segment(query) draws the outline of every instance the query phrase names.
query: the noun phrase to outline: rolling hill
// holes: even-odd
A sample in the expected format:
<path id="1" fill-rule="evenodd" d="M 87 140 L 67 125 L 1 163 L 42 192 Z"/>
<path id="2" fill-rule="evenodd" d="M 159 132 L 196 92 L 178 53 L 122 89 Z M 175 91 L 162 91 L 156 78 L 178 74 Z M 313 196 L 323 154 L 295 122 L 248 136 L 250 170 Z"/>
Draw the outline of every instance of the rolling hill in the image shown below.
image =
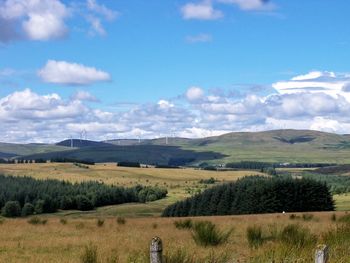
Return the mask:
<path id="1" fill-rule="evenodd" d="M 215 163 L 222 163 L 244 161 L 284 162 L 297 163 L 313 162 L 326 163 L 350 163 L 350 136 L 307 130 L 275 130 L 260 132 L 235 132 L 217 136 L 198 139 L 174 138 L 168 138 L 168 145 L 165 138 L 152 139 L 139 141 L 135 139 L 125 140 L 116 140 L 99 142 L 83 140 L 73 140 L 74 148 L 70 148 L 71 140 L 66 140 L 53 145 L 32 145 L 0 144 L 0 152 L 24 157 L 29 159 L 42 158 L 46 159 L 55 158 L 67 158 L 91 160 L 97 162 L 137 161 L 143 163 L 154 163 L 165 164 L 169 163 L 192 164 L 198 164 L 202 162 Z"/>

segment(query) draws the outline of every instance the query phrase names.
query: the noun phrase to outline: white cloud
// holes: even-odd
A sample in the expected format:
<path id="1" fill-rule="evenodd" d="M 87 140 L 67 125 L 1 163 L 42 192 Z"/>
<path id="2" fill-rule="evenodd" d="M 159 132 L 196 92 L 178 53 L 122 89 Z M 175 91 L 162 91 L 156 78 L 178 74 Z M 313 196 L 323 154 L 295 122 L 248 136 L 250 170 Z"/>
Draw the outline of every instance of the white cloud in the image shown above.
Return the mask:
<path id="1" fill-rule="evenodd" d="M 248 11 L 253 11 L 251 10 L 258 11 L 256 10 L 261 11 L 273 10 L 275 7 L 275 5 L 271 3 L 267 0 L 217 0 L 222 3 L 233 4 L 237 5 L 240 9 Z"/>
<path id="2" fill-rule="evenodd" d="M 211 2 L 212 1 L 207 0 L 202 2 L 196 3 L 188 3 L 183 6 L 182 5 L 181 12 L 184 19 L 189 19 L 208 20 L 213 20 L 218 19 L 223 17 L 223 13 L 219 10 L 216 10 L 213 6 Z"/>
<path id="3" fill-rule="evenodd" d="M 98 102 L 99 100 L 94 96 L 88 92 L 86 91 L 80 90 L 76 92 L 71 98 L 73 100 L 85 101 L 94 102 Z"/>
<path id="4" fill-rule="evenodd" d="M 168 109 L 174 107 L 174 104 L 173 104 L 166 100 L 160 100 L 158 103 L 160 109 Z"/>
<path id="5" fill-rule="evenodd" d="M 272 85 L 280 94 L 284 94 L 305 93 L 305 92 L 312 93 L 323 93 L 336 98 L 340 96 L 345 97 L 350 103 L 350 93 L 346 92 L 346 88 L 350 83 L 350 77 L 346 74 L 337 74 L 333 72 L 326 72 L 314 71 L 304 75 L 297 76 L 288 81 L 283 81 L 277 82 Z"/>
<path id="6" fill-rule="evenodd" d="M 7 43 L 12 41 L 23 40 L 45 41 L 64 38 L 69 34 L 69 28 L 67 24 L 67 20 L 72 17 L 82 17 L 91 26 L 88 31 L 90 35 L 106 35 L 106 31 L 103 26 L 104 21 L 113 22 L 120 14 L 116 11 L 108 8 L 104 5 L 100 4 L 95 0 L 88 0 L 84 3 L 66 1 L 66 5 L 63 0 L 0 0 L 0 42 Z"/>
<path id="7" fill-rule="evenodd" d="M 64 139 L 85 129 L 89 135 L 89 139 L 101 140 L 117 138 L 127 138 L 141 136 L 145 138 L 151 138 L 175 134 L 177 136 L 191 137 L 195 138 L 204 136 L 217 135 L 233 131 L 251 131 L 288 128 L 299 129 L 310 129 L 342 133 L 348 133 L 350 126 L 350 101 L 343 96 L 339 88 L 336 96 L 329 95 L 327 89 L 320 89 L 316 92 L 306 86 L 308 82 L 329 83 L 347 82 L 348 74 L 327 73 L 317 74 L 313 73 L 295 77 L 291 80 L 286 82 L 304 83 L 303 91 L 298 90 L 286 93 L 275 91 L 268 95 L 259 93 L 248 93 L 245 97 L 239 96 L 232 96 L 230 92 L 205 91 L 199 87 L 192 87 L 188 89 L 184 96 L 176 100 L 163 99 L 153 103 L 138 105 L 133 105 L 125 109 L 113 112 L 97 107 L 92 108 L 86 103 L 95 99 L 91 94 L 85 91 L 78 92 L 66 101 L 57 94 L 40 95 L 28 89 L 16 92 L 0 99 L 0 132 L 5 140 L 10 141 L 40 142 L 38 141 L 52 142 Z M 104 104 L 98 104 L 101 108 Z"/>
<path id="8" fill-rule="evenodd" d="M 86 2 L 87 10 L 91 13 L 86 16 L 86 20 L 89 22 L 90 26 L 89 34 L 92 36 L 97 35 L 105 36 L 106 35 L 106 31 L 102 24 L 102 19 L 106 20 L 110 22 L 115 20 L 119 15 L 117 11 L 110 9 L 103 5 L 98 3 L 96 0 L 87 0 Z"/>
<path id="9" fill-rule="evenodd" d="M 62 61 L 49 60 L 44 67 L 40 70 L 38 72 L 39 77 L 45 82 L 57 84 L 72 85 L 87 85 L 91 84 L 95 82 L 106 81 L 110 81 L 111 79 L 110 75 L 103 71 L 97 69 L 93 67 L 88 67 L 81 64 L 73 63 Z"/>
<path id="10" fill-rule="evenodd" d="M 87 6 L 88 10 L 92 11 L 105 17 L 106 20 L 112 21 L 118 17 L 119 13 L 116 11 L 110 9 L 103 5 L 98 4 L 96 0 L 87 0 Z"/>
<path id="11" fill-rule="evenodd" d="M 188 89 L 186 93 L 186 97 L 190 102 L 194 102 L 199 100 L 203 98 L 204 94 L 204 91 L 199 87 L 197 87 L 193 86 Z"/>
<path id="12" fill-rule="evenodd" d="M 1 21 L 9 23 L 17 21 L 21 24 L 24 33 L 28 39 L 35 40 L 47 40 L 61 38 L 65 36 L 68 32 L 65 20 L 69 15 L 69 10 L 61 1 L 57 0 L 4 0 L 0 5 L 0 15 Z M 14 31 L 12 35 L 7 34 L 7 38 L 12 37 L 17 40 L 18 34 Z M 0 34 L 3 35 L 3 31 L 1 29 Z M 14 26 L 11 30 L 15 30 Z M 4 37 L 0 36 L 0 40 Z"/>
<path id="13" fill-rule="evenodd" d="M 186 41 L 189 43 L 200 43 L 211 42 L 212 40 L 212 36 L 210 34 L 206 34 L 202 33 L 201 34 L 189 36 L 186 37 Z"/>

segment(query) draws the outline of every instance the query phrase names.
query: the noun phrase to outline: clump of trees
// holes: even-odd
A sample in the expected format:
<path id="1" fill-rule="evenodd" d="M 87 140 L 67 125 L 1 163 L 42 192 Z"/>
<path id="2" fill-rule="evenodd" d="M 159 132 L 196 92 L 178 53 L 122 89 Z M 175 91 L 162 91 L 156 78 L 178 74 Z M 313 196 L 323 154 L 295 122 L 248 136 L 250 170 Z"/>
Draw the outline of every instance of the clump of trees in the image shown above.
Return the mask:
<path id="1" fill-rule="evenodd" d="M 330 191 L 326 183 L 307 179 L 299 179 L 274 177 L 270 178 L 258 176 L 246 177 L 235 182 L 224 184 L 208 189 L 203 192 L 192 197 L 169 206 L 163 212 L 163 216 L 168 217 L 202 216 L 219 215 L 244 214 L 251 214 L 281 212 L 330 211 L 334 211 L 334 202 Z"/>
<path id="2" fill-rule="evenodd" d="M 129 167 L 140 168 L 141 166 L 142 165 L 138 162 L 122 161 L 120 162 L 119 163 L 118 161 L 117 166 L 122 167 Z"/>
<path id="3" fill-rule="evenodd" d="M 139 185 L 134 187 L 128 188 L 114 186 L 110 186 L 97 182 L 86 182 L 73 184 L 68 182 L 55 180 L 37 180 L 27 177 L 16 177 L 0 175 L 0 206 L 3 216 L 12 217 L 26 216 L 34 214 L 49 213 L 55 212 L 59 209 L 66 210 L 75 209 L 84 211 L 91 210 L 97 207 L 132 202 L 145 202 L 154 201 L 163 198 L 167 195 L 167 190 L 162 188 L 149 186 L 143 186 Z"/>
<path id="4" fill-rule="evenodd" d="M 249 169 L 260 170 L 268 168 L 309 168 L 326 167 L 333 166 L 336 164 L 328 163 L 280 163 L 266 162 L 246 161 L 242 161 L 240 162 L 236 162 L 228 163 L 224 166 L 227 168 L 240 169 Z"/>

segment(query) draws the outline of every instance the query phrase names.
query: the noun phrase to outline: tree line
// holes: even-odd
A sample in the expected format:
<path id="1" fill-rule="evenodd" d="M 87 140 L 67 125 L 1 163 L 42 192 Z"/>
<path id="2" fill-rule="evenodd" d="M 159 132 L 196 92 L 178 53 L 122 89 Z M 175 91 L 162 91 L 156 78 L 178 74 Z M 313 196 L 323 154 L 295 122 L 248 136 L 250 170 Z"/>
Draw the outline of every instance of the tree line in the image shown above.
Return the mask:
<path id="1" fill-rule="evenodd" d="M 192 197 L 169 206 L 164 210 L 162 216 L 167 217 L 205 216 L 216 215 L 251 214 L 282 212 L 329 211 L 334 211 L 334 202 L 332 196 L 328 187 L 325 183 L 307 179 L 279 178 L 269 178 L 258 176 L 246 177 L 235 182 L 224 184 L 208 189 L 203 192 Z"/>
<path id="2" fill-rule="evenodd" d="M 333 163 L 280 163 L 266 162 L 246 161 L 242 161 L 240 162 L 236 162 L 228 163 L 224 166 L 227 168 L 244 169 L 250 169 L 259 170 L 269 168 L 310 168 L 327 167 L 337 165 Z"/>
<path id="3" fill-rule="evenodd" d="M 56 212 L 58 209 L 67 210 L 75 209 L 84 211 L 93 209 L 100 206 L 113 205 L 131 202 L 145 202 L 154 201 L 163 198 L 167 195 L 167 190 L 163 188 L 137 185 L 138 186 L 127 188 L 107 185 L 99 182 L 92 182 L 72 183 L 64 181 L 52 180 L 38 180 L 28 177 L 17 177 L 0 175 L 0 207 L 4 216 L 15 216 Z"/>

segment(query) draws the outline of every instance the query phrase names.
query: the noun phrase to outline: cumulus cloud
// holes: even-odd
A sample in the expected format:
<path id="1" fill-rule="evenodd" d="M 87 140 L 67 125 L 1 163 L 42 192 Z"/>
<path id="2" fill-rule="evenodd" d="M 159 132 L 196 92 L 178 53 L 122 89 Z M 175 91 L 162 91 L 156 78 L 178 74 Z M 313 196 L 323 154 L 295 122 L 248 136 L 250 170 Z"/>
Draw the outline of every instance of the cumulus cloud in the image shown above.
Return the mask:
<path id="1" fill-rule="evenodd" d="M 193 86 L 188 89 L 186 93 L 186 97 L 190 102 L 194 102 L 199 100 L 203 98 L 204 94 L 204 91 L 199 87 Z"/>
<path id="2" fill-rule="evenodd" d="M 0 40 L 4 42 L 8 42 L 19 38 L 19 34 L 17 31 L 17 24 L 22 30 L 24 37 L 33 40 L 39 40 L 43 41 L 52 39 L 63 38 L 68 32 L 65 20 L 69 15 L 69 10 L 61 1 L 57 0 L 6 0 L 0 3 L 0 28 L 4 28 L 0 30 Z"/>
<path id="3" fill-rule="evenodd" d="M 44 82 L 57 84 L 72 85 L 88 85 L 97 82 L 106 81 L 110 81 L 111 79 L 110 75 L 106 72 L 97 69 L 93 67 L 88 67 L 81 64 L 63 61 L 49 60 L 46 64 L 42 69 L 38 71 L 38 75 Z"/>
<path id="4" fill-rule="evenodd" d="M 18 40 L 26 40 L 44 41 L 65 38 L 69 32 L 69 27 L 66 20 L 74 16 L 85 18 L 90 27 L 88 31 L 90 35 L 106 35 L 106 31 L 103 26 L 102 22 L 106 21 L 113 22 L 120 14 L 116 11 L 108 8 L 104 5 L 100 4 L 95 0 L 88 0 L 83 4 L 73 2 L 66 4 L 61 0 L 2 0 L 0 3 L 0 42 L 7 43 Z"/>
<path id="5" fill-rule="evenodd" d="M 73 96 L 71 96 L 72 101 L 73 100 L 85 101 L 92 102 L 99 102 L 99 100 L 94 96 L 88 92 L 86 91 L 81 90 L 77 91 Z"/>
<path id="6" fill-rule="evenodd" d="M 196 3 L 188 3 L 181 7 L 181 12 L 184 19 L 189 19 L 208 20 L 213 20 L 218 19 L 223 17 L 223 12 L 214 8 L 212 2 L 209 0 L 207 0 L 202 2 Z"/>
<path id="7" fill-rule="evenodd" d="M 0 99 L 0 131 L 8 141 L 55 141 L 63 139 L 70 135 L 78 134 L 82 130 L 87 130 L 90 139 L 100 140 L 118 138 L 134 138 L 140 136 L 144 138 L 150 138 L 159 137 L 159 134 L 171 136 L 198 137 L 217 135 L 233 131 L 250 131 L 291 128 L 296 129 L 310 129 L 341 133 L 347 133 L 350 128 L 350 102 L 342 90 L 347 86 L 349 75 L 329 72 L 312 72 L 293 77 L 289 80 L 276 82 L 272 86 L 282 83 L 290 83 L 285 85 L 293 87 L 295 83 L 303 83 L 302 88 L 285 91 L 276 89 L 269 94 L 264 94 L 251 92 L 243 96 L 232 96 L 230 92 L 218 92 L 214 90 L 207 90 L 194 86 L 189 88 L 184 95 L 176 99 L 162 99 L 156 102 L 138 105 L 133 104 L 125 108 L 114 111 L 108 111 L 97 107 L 91 108 L 87 102 L 96 100 L 91 94 L 85 91 L 80 91 L 72 95 L 70 99 L 64 100 L 57 93 L 40 95 L 28 89 L 12 93 L 5 97 Z M 330 84 L 337 84 L 337 94 L 329 93 Z M 315 92 L 314 85 L 308 86 L 309 82 L 317 82 L 319 88 Z M 103 103 L 98 105 L 103 108 Z"/>

